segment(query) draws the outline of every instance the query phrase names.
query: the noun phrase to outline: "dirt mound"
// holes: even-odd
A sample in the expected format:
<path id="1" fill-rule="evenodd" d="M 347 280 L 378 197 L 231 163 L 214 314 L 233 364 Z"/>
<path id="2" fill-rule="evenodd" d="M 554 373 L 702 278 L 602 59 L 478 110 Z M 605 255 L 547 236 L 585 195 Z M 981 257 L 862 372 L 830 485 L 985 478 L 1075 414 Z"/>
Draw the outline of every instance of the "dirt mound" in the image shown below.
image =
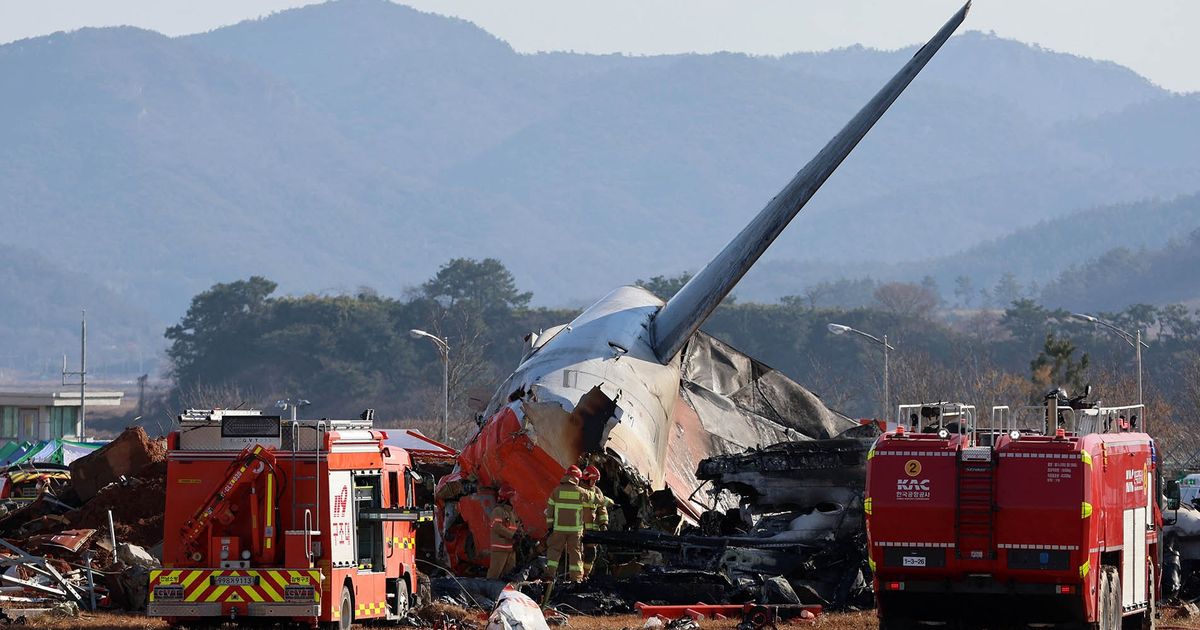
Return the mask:
<path id="1" fill-rule="evenodd" d="M 155 464 L 164 464 L 166 460 L 166 447 L 164 441 L 151 439 L 141 427 L 129 427 L 110 443 L 87 456 L 77 460 L 70 465 L 71 481 L 72 488 L 80 500 L 85 502 L 91 499 L 103 488 L 112 483 L 120 481 L 121 477 L 141 476 L 142 471 Z"/>
<path id="2" fill-rule="evenodd" d="M 108 528 L 107 513 L 112 510 L 117 539 L 121 542 L 126 542 L 145 547 L 152 546 L 163 540 L 163 515 L 165 508 L 166 479 L 164 474 L 158 476 L 146 475 L 128 479 L 123 483 L 112 484 L 103 488 L 87 503 L 77 510 L 65 514 L 72 528 L 97 528 L 106 533 Z"/>
<path id="3" fill-rule="evenodd" d="M 107 533 L 108 525 L 108 510 L 112 511 L 117 540 L 149 548 L 162 540 L 163 515 L 165 508 L 166 476 L 166 447 L 164 441 L 150 439 L 141 427 L 130 427 L 111 443 L 72 465 L 72 486 L 81 498 L 88 497 L 80 508 L 65 515 L 72 528 L 97 528 Z M 106 484 L 93 488 L 93 484 L 108 479 Z"/>

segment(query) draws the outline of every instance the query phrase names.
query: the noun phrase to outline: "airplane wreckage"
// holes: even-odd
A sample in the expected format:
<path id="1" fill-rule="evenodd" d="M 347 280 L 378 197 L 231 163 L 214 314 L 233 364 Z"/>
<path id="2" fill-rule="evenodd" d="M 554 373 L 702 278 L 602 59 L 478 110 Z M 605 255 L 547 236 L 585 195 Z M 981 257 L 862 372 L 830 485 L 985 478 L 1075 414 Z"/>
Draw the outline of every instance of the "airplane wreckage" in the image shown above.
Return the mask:
<path id="1" fill-rule="evenodd" d="M 545 537 L 545 502 L 570 464 L 598 466 L 603 473 L 600 488 L 614 503 L 608 532 L 588 533 L 589 540 L 604 543 L 610 554 L 650 549 L 666 556 L 689 553 L 695 568 L 776 575 L 810 572 L 825 588 L 815 588 L 827 601 L 849 578 L 819 571 L 823 564 L 848 564 L 842 545 L 862 547 L 862 501 L 866 453 L 876 431 L 827 408 L 820 399 L 782 374 L 701 331 L 701 325 L 963 21 L 970 3 L 957 12 L 793 179 L 698 273 L 666 303 L 643 288 L 625 286 L 613 290 L 569 323 L 530 336 L 517 370 L 500 386 L 484 413 L 480 429 L 460 453 L 454 471 L 438 482 L 437 509 L 440 532 L 451 567 L 458 574 L 477 572 L 488 563 L 489 513 L 502 485 L 516 490 L 512 503 L 531 541 Z"/>

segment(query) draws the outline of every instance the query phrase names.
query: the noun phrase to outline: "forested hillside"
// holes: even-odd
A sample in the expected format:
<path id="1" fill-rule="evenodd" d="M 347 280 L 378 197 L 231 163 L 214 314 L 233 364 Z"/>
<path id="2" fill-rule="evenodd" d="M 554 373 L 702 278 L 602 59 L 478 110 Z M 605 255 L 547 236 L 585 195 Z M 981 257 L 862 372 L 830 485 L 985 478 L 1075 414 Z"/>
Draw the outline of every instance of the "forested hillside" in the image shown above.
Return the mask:
<path id="1" fill-rule="evenodd" d="M 1042 298 L 1045 303 L 1084 309 L 1101 309 L 1116 302 L 1140 302 L 1158 304 L 1177 302 L 1200 303 L 1200 228 L 1187 237 L 1174 240 L 1164 247 L 1157 249 L 1133 249 L 1125 247 L 1116 248 L 1085 264 L 1071 266 L 1043 290 Z"/>
<path id="2" fill-rule="evenodd" d="M 407 334 L 414 327 L 449 339 L 451 412 L 457 440 L 470 435 L 474 418 L 498 385 L 518 364 L 524 334 L 568 322 L 579 312 L 529 307 L 532 296 L 499 261 L 458 259 L 445 263 L 434 276 L 400 299 L 365 291 L 341 296 L 277 296 L 275 282 L 259 277 L 218 284 L 195 296 L 185 317 L 167 330 L 175 389 L 154 415 L 161 420 L 187 405 L 269 406 L 282 397 L 301 397 L 312 401 L 313 416 L 353 414 L 369 405 L 387 422 L 437 417 L 441 410 L 441 363 L 433 343 Z M 1090 382 L 1104 401 L 1129 403 L 1135 395 L 1132 351 L 1108 331 L 1027 299 L 955 320 L 941 316 L 936 297 L 921 286 L 895 283 L 879 286 L 868 303 L 856 308 L 813 307 L 797 299 L 778 304 L 727 303 L 718 308 L 703 329 L 810 388 L 832 406 L 854 416 L 882 415 L 882 359 L 877 347 L 856 338 L 830 335 L 826 325 L 833 322 L 886 336 L 895 349 L 890 358 L 892 403 L 962 399 L 986 409 L 990 404 L 1026 405 L 1058 385 L 1077 392 Z M 1129 330 L 1141 325 L 1152 346 L 1146 352 L 1148 398 L 1155 404 L 1183 404 L 1190 391 L 1200 392 L 1200 311 L 1179 305 L 1160 308 L 1140 304 L 1120 312 L 1098 314 Z M 683 277 L 655 277 L 642 283 L 665 299 L 682 284 Z"/>
<path id="3" fill-rule="evenodd" d="M 1085 209 L 1035 224 L 961 250 L 952 242 L 944 242 L 935 235 L 912 245 L 926 250 L 930 259 L 888 266 L 868 257 L 857 263 L 836 264 L 825 262 L 767 261 L 751 272 L 739 286 L 738 294 L 749 300 L 770 301 L 801 286 L 800 294 L 814 290 L 819 284 L 850 286 L 842 280 L 855 280 L 869 297 L 876 283 L 896 280 L 918 282 L 927 277 L 932 278 L 944 298 L 961 306 L 983 306 L 995 296 L 995 285 L 1012 280 L 1024 295 L 1039 297 L 1043 287 L 1068 268 L 1082 266 L 1116 248 L 1155 250 L 1200 228 L 1200 193 L 1165 200 L 1150 200 Z M 1139 302 L 1163 303 L 1143 292 L 1097 296 L 1100 308 L 1115 309 Z M 1186 288 L 1169 301 L 1200 299 L 1200 282 Z M 968 299 L 960 295 L 961 278 L 966 278 L 974 296 Z M 824 303 L 855 306 L 857 297 L 848 301 Z M 1012 296 L 1001 296 L 998 305 L 1007 304 Z"/>
<path id="4" fill-rule="evenodd" d="M 223 279 L 261 275 L 278 282 L 280 294 L 353 293 L 363 285 L 394 296 L 433 274 L 440 262 L 454 257 L 497 258 L 535 290 L 537 305 L 583 304 L 633 279 L 672 274 L 701 267 L 857 109 L 913 50 L 882 52 L 857 48 L 771 58 L 726 54 L 637 57 L 515 53 L 506 43 L 465 21 L 420 12 L 382 0 L 338 0 L 178 39 L 132 28 L 84 29 L 0 45 L 0 173 L 1 246 L 48 252 L 65 274 L 85 272 L 131 310 L 146 311 L 155 322 L 176 321 L 190 297 Z M 1196 95 L 1171 95 L 1124 68 L 970 32 L 951 41 L 775 245 L 767 258 L 835 271 L 818 279 L 886 277 L 896 269 L 912 281 L 932 274 L 946 296 L 960 266 L 951 254 L 1084 208 L 1195 193 L 1200 176 Z M 977 287 L 1032 268 L 1056 276 L 1036 246 L 979 257 Z M 757 270 L 740 291 L 762 301 L 803 294 L 810 282 L 804 273 L 785 273 L 756 285 Z M 1168 223 L 1155 235 L 1181 237 L 1196 227 Z M 33 339 L 48 330 L 36 322 L 13 333 Z M 76 308 L 68 299 L 38 305 L 45 310 Z"/>

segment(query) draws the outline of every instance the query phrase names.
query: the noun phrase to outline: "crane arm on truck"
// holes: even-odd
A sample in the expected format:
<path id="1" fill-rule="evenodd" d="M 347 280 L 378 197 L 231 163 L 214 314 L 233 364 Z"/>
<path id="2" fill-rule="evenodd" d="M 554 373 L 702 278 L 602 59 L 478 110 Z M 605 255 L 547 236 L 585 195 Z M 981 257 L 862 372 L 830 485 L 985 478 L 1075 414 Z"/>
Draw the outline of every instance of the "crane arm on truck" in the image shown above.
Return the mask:
<path id="1" fill-rule="evenodd" d="M 276 466 L 276 458 L 272 450 L 256 444 L 245 448 L 230 465 L 222 483 L 184 525 L 181 538 L 184 548 L 194 552 L 198 540 L 211 525 L 214 518 L 220 518 L 223 513 L 230 510 L 230 503 L 240 491 L 252 485 L 260 475 L 269 470 L 273 472 Z"/>

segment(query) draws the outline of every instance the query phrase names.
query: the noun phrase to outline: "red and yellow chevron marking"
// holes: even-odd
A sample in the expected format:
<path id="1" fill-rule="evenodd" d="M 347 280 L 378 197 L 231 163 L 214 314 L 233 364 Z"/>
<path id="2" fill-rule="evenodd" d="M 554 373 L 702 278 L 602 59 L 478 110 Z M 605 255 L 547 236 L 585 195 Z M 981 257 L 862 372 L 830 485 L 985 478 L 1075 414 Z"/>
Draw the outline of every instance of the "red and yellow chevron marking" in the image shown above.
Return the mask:
<path id="1" fill-rule="evenodd" d="M 151 570 L 149 585 L 149 601 L 156 601 L 155 592 L 156 587 L 180 587 L 183 591 L 171 601 L 212 603 L 217 602 L 282 602 L 289 601 L 285 596 L 287 587 L 312 587 L 313 601 L 319 603 L 321 591 L 321 572 L 317 569 L 293 570 L 276 569 L 266 570 L 225 570 L 193 569 L 173 570 Z M 215 585 L 212 578 L 221 576 L 258 578 L 250 585 Z M 164 597 L 158 601 L 167 601 Z"/>

